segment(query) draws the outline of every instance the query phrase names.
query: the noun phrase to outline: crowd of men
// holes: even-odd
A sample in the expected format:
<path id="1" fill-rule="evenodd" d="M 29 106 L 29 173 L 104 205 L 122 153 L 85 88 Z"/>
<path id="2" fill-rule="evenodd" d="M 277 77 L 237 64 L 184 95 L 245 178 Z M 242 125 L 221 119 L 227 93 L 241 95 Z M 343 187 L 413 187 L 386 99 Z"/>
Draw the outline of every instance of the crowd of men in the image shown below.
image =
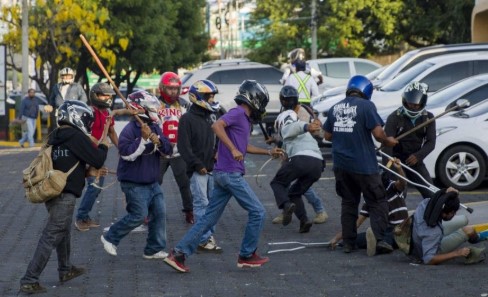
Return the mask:
<path id="1" fill-rule="evenodd" d="M 270 183 L 278 207 L 282 213 L 274 222 L 289 225 L 294 215 L 299 220 L 299 233 L 308 233 L 314 223 L 323 223 L 328 219 L 321 199 L 311 187 L 320 177 L 325 167 L 325 161 L 318 144 L 322 136 L 332 142 L 332 154 L 337 196 L 341 197 L 341 230 L 331 241 L 332 249 L 340 246 L 346 254 L 365 247 L 369 256 L 384 254 L 400 248 L 414 261 L 426 264 L 438 264 L 457 257 L 464 257 L 467 264 L 484 261 L 484 248 L 460 247 L 465 241 L 475 245 L 487 236 L 479 233 L 465 220 L 453 219 L 460 206 L 458 190 L 450 188 L 435 193 L 422 193 L 424 199 L 410 217 L 405 204 L 405 182 L 410 175 L 403 173 L 402 166 L 406 164 L 423 174 L 422 160 L 435 146 L 435 122 L 426 110 L 427 86 L 417 83 L 411 83 L 403 93 L 403 105 L 388 118 L 386 125 L 378 115 L 374 103 L 370 101 L 374 86 L 365 76 L 355 76 L 350 79 L 344 99 L 331 108 L 325 123 L 319 121 L 307 105 L 318 85 L 306 70 L 304 59 L 298 54 L 280 95 L 282 110 L 275 121 L 275 135 L 266 142 L 277 144 L 271 150 L 250 144 L 251 126 L 262 121 L 270 98 L 265 86 L 254 80 L 245 80 L 240 86 L 234 99 L 237 106 L 222 114 L 218 101 L 218 86 L 209 80 L 198 80 L 189 89 L 189 102 L 180 98 L 181 82 L 176 73 L 166 72 L 161 77 L 159 98 L 145 91 L 128 94 L 128 109 L 116 112 L 110 110 L 114 91 L 108 83 L 98 83 L 90 89 L 88 106 L 86 96 L 71 96 L 74 72 L 63 69 L 61 73 L 62 80 L 51 97 L 47 111 L 57 110 L 57 126 L 49 136 L 48 142 L 55 150 L 65 152 L 54 159 L 54 168 L 65 171 L 76 165 L 62 194 L 46 203 L 49 218 L 27 270 L 20 282 L 20 291 L 28 294 L 46 292 L 38 280 L 53 250 L 57 252 L 59 279 L 63 283 L 86 273 L 85 268 L 72 265 L 70 249 L 71 230 L 88 231 L 100 225 L 88 216 L 109 172 L 104 165 L 110 140 L 118 152 L 117 178 L 125 198 L 127 214 L 114 223 L 100 238 L 104 250 L 111 256 L 117 257 L 117 248 L 125 236 L 141 225 L 147 225 L 147 238 L 142 254 L 142 258 L 161 260 L 178 272 L 190 272 L 186 262 L 195 251 L 218 254 L 223 250 L 217 243 L 219 219 L 232 196 L 249 215 L 237 259 L 237 267 L 259 267 L 270 261 L 256 252 L 264 224 L 265 210 L 259 198 L 244 178 L 246 153 L 282 158 L 282 165 Z M 183 214 L 191 227 L 174 247 L 168 247 L 166 239 L 166 207 L 164 191 L 161 186 L 164 174 L 170 165 L 181 193 Z M 373 137 L 392 157 L 384 161 L 401 177 L 380 171 Z M 117 136 L 114 130 L 113 116 L 120 113 L 131 115 L 132 119 Z M 430 119 L 428 127 L 400 140 L 395 138 Z M 308 218 L 302 196 L 317 207 L 314 219 Z M 371 226 L 365 234 L 358 234 L 357 229 L 369 216 Z M 76 201 L 84 192 L 73 223 Z M 407 247 L 399 234 L 409 234 Z M 359 212 L 361 197 L 366 202 Z"/>

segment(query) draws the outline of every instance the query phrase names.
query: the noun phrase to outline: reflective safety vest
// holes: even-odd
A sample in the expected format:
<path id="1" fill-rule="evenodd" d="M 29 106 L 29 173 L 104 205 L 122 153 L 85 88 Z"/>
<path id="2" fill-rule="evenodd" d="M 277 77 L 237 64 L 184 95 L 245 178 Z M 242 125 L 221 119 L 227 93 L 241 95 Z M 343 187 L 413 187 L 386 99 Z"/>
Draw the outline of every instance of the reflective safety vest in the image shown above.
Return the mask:
<path id="1" fill-rule="evenodd" d="M 297 90 L 299 94 L 300 95 L 305 94 L 305 97 L 299 97 L 299 100 L 297 100 L 301 103 L 310 104 L 311 100 L 310 92 L 309 91 L 306 86 L 306 84 L 311 77 L 310 75 L 307 75 L 302 79 L 297 73 L 293 73 L 294 76 L 297 80 L 299 84 L 299 86 Z"/>

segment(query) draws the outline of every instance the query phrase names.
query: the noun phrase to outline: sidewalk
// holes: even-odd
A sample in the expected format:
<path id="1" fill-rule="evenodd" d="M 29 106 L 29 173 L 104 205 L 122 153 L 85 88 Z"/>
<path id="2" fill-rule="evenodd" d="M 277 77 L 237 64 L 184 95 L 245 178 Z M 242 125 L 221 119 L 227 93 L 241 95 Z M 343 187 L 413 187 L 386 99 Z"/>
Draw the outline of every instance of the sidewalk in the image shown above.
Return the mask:
<path id="1" fill-rule="evenodd" d="M 124 200 L 119 184 L 115 184 L 101 193 L 92 213 L 93 218 L 101 223 L 101 227 L 83 233 L 72 228 L 72 262 L 87 268 L 87 274 L 61 285 L 58 280 L 56 252 L 53 253 L 40 281 L 48 289 L 48 293 L 37 296 L 81 296 L 94 297 L 115 296 L 119 297 L 148 296 L 200 296 L 211 297 L 244 296 L 248 297 L 261 296 L 319 296 L 323 297 L 356 296 L 365 297 L 390 296 L 486 296 L 488 289 L 486 282 L 486 263 L 470 266 L 463 265 L 461 259 L 437 266 L 410 265 L 407 257 L 398 251 L 388 255 L 369 257 L 361 250 L 346 255 L 339 249 L 334 251 L 321 247 L 310 247 L 292 252 L 269 254 L 270 262 L 258 269 L 237 269 L 237 257 L 247 218 L 246 212 L 232 199 L 217 226 L 216 239 L 225 252 L 221 254 L 194 254 L 186 262 L 192 272 L 185 274 L 177 273 L 159 260 L 146 260 L 142 258 L 146 237 L 146 232 L 131 233 L 120 242 L 117 257 L 110 256 L 103 249 L 100 238 L 104 228 L 125 215 Z M 34 149 L 9 148 L 0 150 L 0 227 L 0 296 L 5 297 L 17 296 L 20 280 L 33 254 L 46 220 L 45 206 L 30 204 L 23 196 L 21 173 L 38 152 Z M 308 234 L 298 234 L 299 223 L 295 216 L 289 226 L 273 225 L 271 221 L 278 213 L 269 183 L 280 164 L 271 161 L 260 173 L 258 185 L 255 177 L 267 156 L 249 156 L 246 161 L 246 179 L 260 198 L 267 212 L 267 217 L 259 243 L 258 253 L 266 257 L 269 242 L 295 241 L 304 242 L 327 242 L 340 228 L 340 199 L 336 196 L 333 174 L 329 163 L 321 179 L 314 187 L 324 200 L 330 219 L 325 224 L 314 225 Z M 163 185 L 167 211 L 167 251 L 174 246 L 190 226 L 185 223 L 178 188 L 171 172 L 167 172 Z M 118 156 L 115 149 L 111 147 L 107 164 L 110 170 L 115 170 Z M 421 200 L 417 192 L 409 193 L 407 202 L 410 209 Z M 485 200 L 486 191 L 476 196 L 469 196 L 470 201 Z M 253 137 L 254 145 L 264 146 L 260 137 Z M 111 174 L 106 181 L 106 186 L 116 180 Z M 307 204 L 310 216 L 314 214 Z"/>

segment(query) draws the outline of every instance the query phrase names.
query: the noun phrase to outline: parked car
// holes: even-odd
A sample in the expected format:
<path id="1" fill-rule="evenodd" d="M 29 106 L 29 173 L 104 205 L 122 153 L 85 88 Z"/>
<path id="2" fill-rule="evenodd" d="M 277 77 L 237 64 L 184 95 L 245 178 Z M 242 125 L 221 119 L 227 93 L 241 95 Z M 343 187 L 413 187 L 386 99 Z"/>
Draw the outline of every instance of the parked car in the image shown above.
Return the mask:
<path id="1" fill-rule="evenodd" d="M 247 62 L 234 65 L 223 65 L 215 67 L 205 67 L 185 74 L 182 79 L 182 97 L 188 100 L 188 89 L 196 80 L 206 79 L 210 80 L 217 85 L 219 92 L 216 97 L 216 99 L 226 111 L 235 106 L 234 99 L 240 85 L 244 80 L 249 79 L 256 80 L 261 83 L 268 89 L 270 100 L 266 108 L 267 114 L 262 122 L 272 125 L 280 110 L 281 105 L 279 99 L 279 93 L 282 86 L 279 81 L 282 78 L 283 72 L 276 68 L 269 65 L 257 63 L 251 63 Z"/>
<path id="2" fill-rule="evenodd" d="M 325 90 L 321 95 L 316 97 L 312 99 L 311 105 L 312 107 L 317 104 L 318 104 L 323 101 L 330 97 L 338 95 L 345 95 L 348 80 L 346 83 L 340 86 Z M 383 67 L 378 68 L 369 73 L 365 75 L 370 81 L 374 80 L 387 66 L 383 66 Z"/>
<path id="3" fill-rule="evenodd" d="M 488 43 L 463 43 L 461 44 L 438 45 L 415 49 L 406 53 L 396 60 L 391 64 L 372 82 L 374 86 L 379 86 L 383 85 L 402 73 L 423 61 L 430 58 L 448 54 L 472 52 L 488 51 Z"/>
<path id="4" fill-rule="evenodd" d="M 323 77 L 323 83 L 318 87 L 321 92 L 331 88 L 347 84 L 349 78 L 357 74 L 365 75 L 377 69 L 382 67 L 379 63 L 365 59 L 357 58 L 325 58 L 323 59 L 318 59 L 308 60 L 307 63 L 310 67 L 320 71 Z"/>
<path id="5" fill-rule="evenodd" d="M 435 116 L 454 106 L 459 99 L 467 99 L 472 106 L 484 100 L 488 99 L 488 74 L 481 74 L 470 77 L 454 83 L 436 92 L 428 97 L 426 108 L 429 112 L 432 112 Z M 389 114 L 390 114 L 400 106 L 396 106 L 383 109 L 378 109 L 379 114 L 385 121 Z"/>
<path id="6" fill-rule="evenodd" d="M 426 60 L 416 65 L 389 82 L 379 89 L 375 89 L 370 100 L 377 106 L 378 110 L 387 109 L 391 110 L 401 105 L 401 95 L 406 85 L 412 81 L 417 81 L 426 83 L 429 87 L 429 95 L 444 87 L 462 79 L 481 73 L 488 73 L 488 52 L 484 53 L 472 53 L 445 55 Z M 344 94 L 328 97 L 327 99 L 313 106 L 317 113 L 321 121 L 325 121 L 327 117 L 328 111 L 332 106 L 344 98 Z"/>
<path id="7" fill-rule="evenodd" d="M 416 65 L 373 92 L 371 99 L 375 104 L 377 108 L 392 107 L 401 105 L 401 95 L 408 84 L 413 81 L 417 81 L 428 85 L 428 93 L 429 95 L 455 82 L 471 76 L 483 73 L 488 73 L 488 52 L 476 52 L 474 53 L 468 53 L 445 55 L 428 59 Z"/>
<path id="8" fill-rule="evenodd" d="M 421 62 L 427 59 L 438 56 L 457 53 L 477 52 L 486 51 L 488 52 L 488 43 L 465 43 L 461 44 L 437 45 L 412 50 L 406 53 L 389 65 L 384 68 L 375 78 L 370 79 L 373 85 L 378 88 L 387 83 L 400 74 Z M 328 98 L 336 95 L 345 93 L 346 87 L 344 83 L 340 88 L 333 88 L 325 91 L 319 99 L 318 98 L 316 104 Z"/>
<path id="9" fill-rule="evenodd" d="M 487 172 L 486 167 L 488 163 L 488 139 L 485 132 L 488 131 L 488 101 L 485 100 L 469 108 L 456 113 L 450 116 L 438 118 L 436 121 L 437 139 L 435 149 L 424 160 L 430 175 L 438 180 L 445 186 L 451 186 L 463 191 L 472 190 L 478 187 L 486 177 Z"/>

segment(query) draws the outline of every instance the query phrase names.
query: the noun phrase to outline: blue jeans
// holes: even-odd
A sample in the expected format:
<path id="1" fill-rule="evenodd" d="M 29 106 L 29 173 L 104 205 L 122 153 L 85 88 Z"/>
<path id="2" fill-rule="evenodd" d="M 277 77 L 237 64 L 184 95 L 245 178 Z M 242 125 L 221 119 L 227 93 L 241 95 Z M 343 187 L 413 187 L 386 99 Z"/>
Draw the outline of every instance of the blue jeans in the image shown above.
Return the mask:
<path id="1" fill-rule="evenodd" d="M 207 174 L 201 175 L 196 172 L 194 172 L 190 180 L 190 187 L 193 199 L 193 211 L 195 222 L 198 222 L 205 213 L 207 207 L 209 203 L 209 198 L 213 191 L 214 185 L 214 180 L 212 175 Z M 208 232 L 204 233 L 200 241 L 201 244 L 205 244 L 209 239 L 212 234 L 215 233 L 215 226 L 212 226 Z"/>
<path id="2" fill-rule="evenodd" d="M 58 261 L 58 270 L 60 277 L 71 271 L 70 251 L 71 229 L 72 219 L 75 206 L 76 198 L 73 194 L 63 193 L 63 194 L 46 202 L 45 205 L 48 212 L 48 220 L 40 238 L 34 255 L 28 266 L 27 271 L 20 281 L 21 285 L 26 284 L 38 283 L 40 275 L 48 262 L 53 250 L 56 249 Z"/>
<path id="3" fill-rule="evenodd" d="M 318 213 L 325 211 L 321 198 L 318 195 L 311 186 L 303 195 L 311 206 L 312 206 L 315 212 Z"/>
<path id="4" fill-rule="evenodd" d="M 26 120 L 27 131 L 23 131 L 23 135 L 21 139 L 19 140 L 19 144 L 22 145 L 27 141 L 29 141 L 30 148 L 34 146 L 34 136 L 35 128 L 36 118 L 32 118 L 24 116 L 22 116 L 22 120 Z"/>
<path id="5" fill-rule="evenodd" d="M 146 184 L 141 184 L 126 182 L 121 182 L 121 188 L 125 195 L 127 204 L 126 207 L 128 214 L 111 226 L 108 231 L 104 236 L 107 241 L 117 246 L 123 238 L 135 228 L 142 224 L 147 216 L 151 217 L 148 223 L 148 236 L 146 241 L 146 245 L 144 249 L 144 254 L 151 255 L 163 250 L 166 246 L 166 213 L 164 196 L 158 183 Z"/>
<path id="6" fill-rule="evenodd" d="M 234 196 L 240 206 L 248 212 L 248 220 L 241 246 L 239 255 L 243 257 L 249 257 L 256 251 L 260 234 L 264 225 L 265 215 L 265 210 L 262 204 L 241 173 L 236 172 L 232 173 L 214 171 L 213 175 L 215 184 L 214 191 L 207 207 L 205 215 L 189 230 L 175 247 L 176 252 L 185 254 L 187 256 L 193 254 L 197 247 L 203 234 L 209 231 L 218 221 L 231 197 Z"/>
<path id="7" fill-rule="evenodd" d="M 90 219 L 89 213 L 90 213 L 97 198 L 101 191 L 101 189 L 96 187 L 92 185 L 96 178 L 95 176 L 90 176 L 86 178 L 87 187 L 82 199 L 78 208 L 77 217 L 76 215 L 77 220 L 86 220 Z M 101 188 L 104 183 L 104 176 L 100 176 L 98 184 Z"/>

